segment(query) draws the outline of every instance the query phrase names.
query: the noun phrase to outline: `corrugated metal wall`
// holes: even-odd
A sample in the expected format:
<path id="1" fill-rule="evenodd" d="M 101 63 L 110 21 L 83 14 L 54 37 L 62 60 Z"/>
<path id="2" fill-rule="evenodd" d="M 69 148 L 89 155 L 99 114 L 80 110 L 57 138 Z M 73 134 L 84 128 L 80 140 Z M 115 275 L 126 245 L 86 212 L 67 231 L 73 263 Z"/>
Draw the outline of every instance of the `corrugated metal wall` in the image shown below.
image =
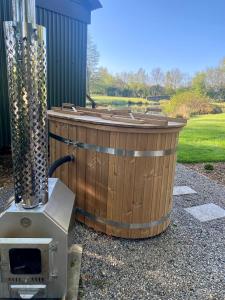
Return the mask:
<path id="1" fill-rule="evenodd" d="M 63 102 L 71 102 L 77 105 L 85 106 L 86 82 L 86 58 L 87 36 L 87 24 L 81 22 L 41 8 L 37 8 L 37 22 L 47 28 L 48 58 L 48 97 L 50 105 L 59 105 Z"/>
<path id="2" fill-rule="evenodd" d="M 63 102 L 70 102 L 80 106 L 85 106 L 86 94 L 86 59 L 87 37 L 87 24 L 79 21 L 45 9 L 37 7 L 37 22 L 47 28 L 48 62 L 48 101 L 49 107 L 59 105 Z M 8 110 L 8 104 L 6 71 L 3 35 L 2 21 L 11 19 L 11 9 L 9 5 L 10 1 L 8 0 L 0 0 L 0 148 L 8 146 L 10 142 L 9 115 Z"/>
<path id="3" fill-rule="evenodd" d="M 11 19 L 11 7 L 8 5 L 9 1 L 7 0 L 0 0 L 0 148 L 4 146 L 6 146 L 10 144 L 10 132 L 9 111 L 8 97 L 7 88 L 7 77 L 5 59 L 5 50 L 3 41 L 4 35 L 3 30 L 2 21 Z"/>

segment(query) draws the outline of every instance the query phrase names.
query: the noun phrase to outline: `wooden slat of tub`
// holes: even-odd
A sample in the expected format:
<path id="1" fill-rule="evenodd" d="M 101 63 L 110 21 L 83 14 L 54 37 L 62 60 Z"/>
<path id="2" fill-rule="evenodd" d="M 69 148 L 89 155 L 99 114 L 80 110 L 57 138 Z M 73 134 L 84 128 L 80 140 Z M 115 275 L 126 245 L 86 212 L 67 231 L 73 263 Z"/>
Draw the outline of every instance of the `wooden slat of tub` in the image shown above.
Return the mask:
<path id="1" fill-rule="evenodd" d="M 163 208 L 162 207 L 164 202 L 163 195 L 163 189 L 164 169 L 166 158 L 164 155 L 163 157 L 159 157 L 156 162 L 156 175 L 157 189 L 156 204 L 154 221 L 156 221 L 160 220 L 162 216 L 162 212 L 161 212 Z M 165 149 L 166 143 L 166 135 L 162 134 L 161 136 L 160 134 L 160 144 L 159 148 L 161 149 Z M 161 227 L 161 225 L 157 225 L 159 226 L 155 226 L 153 230 L 154 234 L 158 234 L 157 233 Z"/>
<path id="2" fill-rule="evenodd" d="M 55 160 L 59 159 L 61 155 L 61 142 L 60 142 L 56 140 L 55 145 L 56 148 L 55 153 Z M 56 133 L 55 134 L 60 136 L 61 132 L 61 127 L 59 122 L 56 122 L 55 125 L 55 131 L 52 133 Z M 53 175 L 53 177 L 58 178 L 60 178 L 61 172 L 60 168 L 57 168 Z"/>
<path id="3" fill-rule="evenodd" d="M 64 184 L 68 186 L 69 182 L 68 183 L 69 169 L 69 163 L 64 163 L 60 168 L 60 177 Z M 60 136 L 67 138 L 68 138 L 69 131 L 69 127 L 68 124 L 65 124 L 61 123 L 60 126 Z M 69 146 L 64 143 L 61 143 L 60 152 L 60 157 L 61 157 L 65 156 L 69 154 Z"/>
<path id="4" fill-rule="evenodd" d="M 163 169 L 162 178 L 162 185 L 161 194 L 160 196 L 161 200 L 159 210 L 159 219 L 163 218 L 168 212 L 168 205 L 167 200 L 168 194 L 167 190 L 168 182 L 170 179 L 169 169 L 170 165 L 170 157 L 171 155 L 167 156 L 165 156 L 163 160 L 162 171 Z M 170 149 L 171 141 L 171 136 L 173 135 L 163 135 L 164 142 L 162 146 L 166 147 L 164 148 L 166 149 Z M 166 222 L 165 222 L 159 226 L 159 228 L 160 232 L 164 230 L 165 224 Z"/>
<path id="5" fill-rule="evenodd" d="M 101 216 L 105 218 L 107 217 L 107 208 L 108 190 L 109 171 L 109 155 L 107 154 L 102 154 L 101 156 L 102 168 L 101 181 L 102 185 L 101 204 L 102 202 Z M 102 145 L 106 147 L 109 147 L 110 145 L 110 134 L 107 132 L 103 132 L 105 131 L 101 132 L 102 138 Z"/>
<path id="6" fill-rule="evenodd" d="M 124 194 L 124 184 L 125 186 L 124 180 L 120 179 L 124 178 L 125 172 L 125 162 L 124 157 L 122 157 L 118 156 L 116 160 L 117 160 L 117 167 L 116 182 L 117 192 L 115 200 L 116 202 L 113 212 L 113 220 L 123 223 L 122 212 L 122 208 L 125 195 Z M 126 145 L 126 134 L 119 134 L 117 141 L 118 141 L 117 148 L 124 149 L 125 149 Z M 123 230 L 122 228 L 118 228 L 114 227 L 114 233 L 120 235 Z"/>
<path id="7" fill-rule="evenodd" d="M 158 158 L 154 157 L 151 157 L 146 159 L 146 163 L 147 175 L 145 182 L 144 189 L 144 195 L 143 216 L 143 222 L 148 223 L 153 221 L 152 216 L 152 212 L 154 208 L 155 204 L 152 200 L 153 199 L 154 181 L 154 172 L 156 160 Z M 157 139 L 158 135 L 154 134 L 155 135 L 148 135 L 147 148 L 150 149 L 156 149 L 157 147 Z M 151 235 L 154 229 L 155 228 L 147 228 L 149 229 L 142 230 L 141 236 L 146 236 Z"/>
<path id="8" fill-rule="evenodd" d="M 50 157 L 49 166 L 56 160 L 56 140 L 52 138 L 49 138 L 49 144 L 50 150 L 49 148 L 50 153 Z M 53 121 L 51 121 L 49 125 L 49 128 L 50 132 L 54 133 L 55 131 L 55 122 Z"/>
<path id="9" fill-rule="evenodd" d="M 165 215 L 169 213 L 171 211 L 172 207 L 171 203 L 172 203 L 173 183 L 174 176 L 174 172 L 176 165 L 176 154 L 172 154 L 166 158 L 166 162 L 164 166 L 164 170 L 163 177 L 164 178 L 163 183 L 164 188 L 163 191 L 163 196 L 165 200 L 165 204 L 163 210 L 162 208 L 162 213 Z M 176 146 L 176 134 L 170 134 L 172 135 L 167 136 L 166 147 L 171 147 L 175 148 Z M 160 227 L 160 232 L 164 231 L 168 226 L 170 222 L 170 220 L 165 221 Z"/>
<path id="10" fill-rule="evenodd" d="M 177 152 L 176 154 L 172 155 L 170 159 L 171 159 L 170 164 L 170 182 L 168 184 L 168 191 L 171 196 L 169 198 L 169 205 L 168 203 L 169 210 L 172 210 L 173 192 L 174 183 L 175 177 L 176 166 L 177 156 Z M 172 144 L 174 147 L 177 147 L 178 144 L 179 132 L 175 133 L 173 133 L 173 137 Z"/>
<path id="11" fill-rule="evenodd" d="M 109 161 L 109 155 L 107 154 L 101 153 L 97 153 L 96 177 L 96 186 L 95 213 L 96 215 L 102 218 L 107 218 L 107 207 L 108 187 L 108 183 Z M 102 131 L 98 131 L 98 145 L 106 147 L 109 147 L 110 137 L 109 133 Z M 106 230 L 106 225 L 102 224 L 96 222 L 95 228 L 97 230 L 105 232 Z"/>
<path id="12" fill-rule="evenodd" d="M 122 201 L 122 219 L 124 223 L 126 223 L 131 224 L 133 220 L 132 221 L 133 205 L 134 194 L 135 178 L 135 163 L 136 159 L 133 157 L 125 157 L 124 160 L 125 164 L 124 169 L 125 169 L 124 178 L 124 193 Z M 128 150 L 132 150 L 136 149 L 137 142 L 136 137 L 136 135 L 132 134 L 127 134 L 126 139 L 126 149 Z M 130 236 L 131 230 L 127 229 L 123 229 L 123 236 L 129 238 Z"/>
<path id="13" fill-rule="evenodd" d="M 77 149 L 76 149 L 72 146 L 70 146 L 69 149 L 69 154 L 75 155 L 74 156 L 75 160 L 74 161 L 69 163 L 69 170 L 68 179 L 69 187 L 72 191 L 76 193 L 76 186 L 77 176 L 76 172 L 77 166 Z M 69 125 L 68 134 L 69 139 L 76 141 L 77 137 L 77 128 L 78 127 Z M 76 199 L 75 201 L 77 201 Z"/>
<path id="14" fill-rule="evenodd" d="M 174 155 L 170 155 L 169 160 L 169 172 L 168 170 L 169 176 L 167 184 L 167 210 L 170 211 L 172 210 L 172 205 L 173 191 L 174 179 L 176 164 L 176 154 L 172 154 Z M 175 133 L 174 132 L 171 136 L 170 147 L 174 147 L 174 149 L 177 145 L 177 134 Z"/>
<path id="15" fill-rule="evenodd" d="M 166 192 L 166 186 L 163 184 L 165 184 L 167 179 L 166 178 L 168 175 L 168 156 L 164 156 L 158 159 L 158 173 L 160 177 L 160 188 L 158 191 L 158 198 L 160 199 L 158 203 L 158 209 L 156 215 L 156 220 L 161 220 L 164 215 L 164 211 L 166 199 L 165 200 Z M 171 139 L 169 138 L 167 134 L 163 134 L 159 137 L 161 138 L 160 148 L 163 149 L 167 149 L 167 140 Z M 163 228 L 164 224 L 160 224 L 157 229 L 156 227 L 157 232 L 154 233 L 157 234 L 162 231 L 162 226 Z"/>
<path id="16" fill-rule="evenodd" d="M 96 164 L 97 155 L 96 151 L 86 150 L 86 189 L 85 210 L 90 213 L 96 216 L 96 213 L 98 209 L 96 209 L 96 205 L 98 204 L 96 200 L 96 181 L 98 180 L 97 175 L 97 162 Z M 88 129 L 87 132 L 87 137 L 86 142 L 89 144 L 93 144 L 97 145 L 97 131 L 93 129 Z M 91 227 L 96 229 L 96 222 L 94 222 L 86 218 L 86 224 Z"/>
<path id="17" fill-rule="evenodd" d="M 77 184 L 76 182 L 77 190 L 76 188 L 77 194 L 77 202 L 76 200 L 77 205 L 76 206 L 82 209 L 86 210 L 85 204 L 86 192 L 85 193 L 86 187 L 86 150 L 81 149 L 77 149 L 76 172 Z M 76 131 L 77 139 L 82 142 L 86 142 L 86 128 L 81 127 L 77 127 L 77 133 Z M 85 223 L 85 217 L 79 215 L 78 214 L 77 219 Z"/>
<path id="18" fill-rule="evenodd" d="M 165 214 L 169 212 L 171 212 L 172 208 L 171 204 L 173 197 L 173 192 L 174 174 L 175 176 L 174 172 L 176 167 L 176 153 L 173 153 L 175 154 L 169 156 L 169 163 L 168 178 L 166 190 L 167 191 L 166 198 L 167 199 L 166 206 L 167 211 L 165 211 Z M 171 136 L 170 143 L 170 147 L 176 148 L 177 146 L 177 133 L 172 133 Z M 168 220 L 166 225 L 168 226 L 170 222 L 170 220 Z"/>
<path id="19" fill-rule="evenodd" d="M 114 217 L 114 212 L 117 208 L 117 201 L 116 201 L 118 197 L 117 186 L 117 181 L 118 163 L 118 159 L 115 155 L 110 155 L 109 158 L 109 170 L 108 174 L 109 174 L 108 185 L 108 189 L 107 210 L 107 219 L 110 220 L 115 220 Z M 112 132 L 111 134 L 110 132 L 110 147 L 114 148 L 118 146 L 118 142 L 119 134 L 117 133 Z M 113 235 L 115 231 L 114 227 L 107 225 L 106 228 L 106 233 L 109 235 Z"/>
<path id="20" fill-rule="evenodd" d="M 160 169 L 159 160 L 163 160 L 163 157 L 154 157 L 154 161 L 153 180 L 153 187 L 152 198 L 151 200 L 152 202 L 150 214 L 150 221 L 153 222 L 157 220 L 157 213 L 159 198 L 159 189 L 161 186 L 161 178 L 159 170 Z M 162 149 L 161 146 L 161 135 L 157 134 L 156 133 L 155 138 L 154 145 L 156 150 Z M 158 231 L 158 226 L 155 226 L 151 228 L 150 233 L 153 235 L 157 233 Z"/>
<path id="21" fill-rule="evenodd" d="M 144 223 L 143 220 L 143 215 L 144 197 L 144 193 L 145 179 L 148 173 L 148 171 L 146 167 L 146 158 L 141 157 L 135 159 L 135 179 L 134 190 L 132 213 L 132 223 L 136 224 Z M 137 143 L 138 147 L 138 150 L 146 150 L 148 141 L 148 139 L 147 135 L 139 134 L 141 135 L 136 136 Z M 134 229 L 136 230 L 131 230 L 131 237 L 141 236 L 143 230 L 141 229 Z"/>
<path id="22" fill-rule="evenodd" d="M 161 201 L 160 196 L 162 179 L 161 171 L 162 173 L 161 166 L 161 162 L 163 159 L 163 157 L 155 157 L 154 165 L 153 184 L 153 190 L 151 202 L 152 202 L 151 209 L 150 222 L 157 221 L 159 213 L 158 214 L 159 208 L 159 202 Z M 162 142 L 161 141 L 161 135 L 157 135 L 155 136 L 156 140 L 156 148 L 157 150 L 162 149 L 161 146 Z M 153 234 L 155 234 L 158 230 L 158 226 L 156 226 L 151 229 Z"/>
<path id="23" fill-rule="evenodd" d="M 101 181 L 102 165 L 101 156 L 103 155 L 100 153 L 96 153 L 96 167 L 95 186 L 95 201 L 94 199 L 95 210 L 94 215 L 98 217 L 102 217 L 101 213 L 102 209 L 102 205 L 101 200 L 102 202 L 101 196 L 101 192 L 102 186 Z M 104 231 L 105 227 L 105 225 L 95 222 L 94 228 L 98 231 Z M 102 145 L 102 136 L 100 131 L 97 131 L 97 145 Z"/>

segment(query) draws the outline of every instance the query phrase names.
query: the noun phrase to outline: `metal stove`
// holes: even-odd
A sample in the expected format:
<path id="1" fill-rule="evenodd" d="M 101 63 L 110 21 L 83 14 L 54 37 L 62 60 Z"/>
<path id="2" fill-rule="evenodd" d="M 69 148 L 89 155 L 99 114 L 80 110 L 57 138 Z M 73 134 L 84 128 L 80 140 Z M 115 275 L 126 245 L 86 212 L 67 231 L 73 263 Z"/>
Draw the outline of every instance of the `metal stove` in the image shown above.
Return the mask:
<path id="1" fill-rule="evenodd" d="M 46 54 L 46 35 L 44 27 L 36 25 L 35 8 L 35 0 L 12 0 L 13 8 L 13 21 L 5 22 L 4 26 L 8 75 L 8 82 L 10 103 L 12 148 L 15 194 L 14 200 L 8 209 L 0 215 L 0 298 L 20 298 L 24 299 L 39 298 L 62 298 L 67 293 L 68 238 L 68 232 L 74 204 L 74 195 L 59 179 L 48 179 L 47 95 Z"/>

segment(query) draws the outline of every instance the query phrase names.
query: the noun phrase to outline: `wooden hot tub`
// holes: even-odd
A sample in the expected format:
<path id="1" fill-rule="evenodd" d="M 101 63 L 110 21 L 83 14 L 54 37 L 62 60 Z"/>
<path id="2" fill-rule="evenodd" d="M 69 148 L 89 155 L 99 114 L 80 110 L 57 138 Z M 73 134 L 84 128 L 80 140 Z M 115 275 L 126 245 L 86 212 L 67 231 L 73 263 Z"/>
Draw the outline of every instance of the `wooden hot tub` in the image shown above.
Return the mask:
<path id="1" fill-rule="evenodd" d="M 146 116 L 148 123 L 139 122 L 135 115 L 135 120 L 130 119 L 126 122 L 122 116 L 112 117 L 107 114 L 102 115 L 96 110 L 76 113 L 57 110 L 48 112 L 50 131 L 50 153 L 52 162 L 67 154 L 72 154 L 76 157 L 75 161 L 59 168 L 54 177 L 58 177 L 76 193 L 77 219 L 94 229 L 114 236 L 128 238 L 144 238 L 157 235 L 164 231 L 169 225 L 172 206 L 172 197 L 176 159 L 176 149 L 180 130 L 185 124 L 184 120 L 175 120 L 160 116 Z"/>

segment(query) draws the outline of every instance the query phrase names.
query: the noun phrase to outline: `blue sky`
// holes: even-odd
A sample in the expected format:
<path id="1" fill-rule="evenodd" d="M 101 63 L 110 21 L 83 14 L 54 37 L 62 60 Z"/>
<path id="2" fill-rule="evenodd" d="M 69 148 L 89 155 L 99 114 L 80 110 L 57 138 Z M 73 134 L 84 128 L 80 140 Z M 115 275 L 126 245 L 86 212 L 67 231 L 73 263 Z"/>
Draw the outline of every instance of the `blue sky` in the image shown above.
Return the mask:
<path id="1" fill-rule="evenodd" d="M 153 68 L 160 67 L 165 70 L 177 67 L 183 71 L 191 75 L 196 72 L 211 66 L 216 66 L 225 55 L 225 0 L 100 0 L 103 6 L 103 8 L 93 12 L 92 19 L 92 23 L 89 30 L 97 46 L 101 56 L 100 61 L 100 65 L 107 67 L 111 72 L 134 71 L 141 67 L 149 71 Z"/>

